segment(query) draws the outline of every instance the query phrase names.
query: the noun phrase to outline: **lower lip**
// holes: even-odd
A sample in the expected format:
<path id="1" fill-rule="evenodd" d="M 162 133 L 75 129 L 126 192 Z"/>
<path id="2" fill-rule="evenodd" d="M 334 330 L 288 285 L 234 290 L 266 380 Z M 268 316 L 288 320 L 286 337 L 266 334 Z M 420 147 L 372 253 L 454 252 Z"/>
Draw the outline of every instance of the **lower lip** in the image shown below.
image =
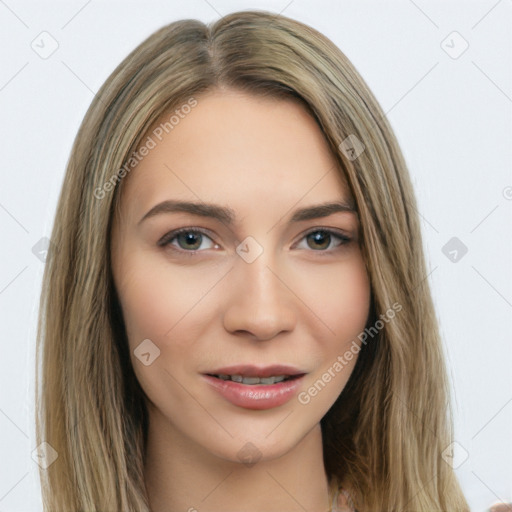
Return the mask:
<path id="1" fill-rule="evenodd" d="M 304 375 L 293 379 L 270 385 L 250 385 L 239 383 L 229 380 L 222 380 L 218 378 L 207 375 L 203 375 L 204 379 L 217 391 L 226 399 L 234 405 L 248 409 L 261 410 L 277 407 L 289 401 L 296 393 L 298 389 L 302 384 Z"/>

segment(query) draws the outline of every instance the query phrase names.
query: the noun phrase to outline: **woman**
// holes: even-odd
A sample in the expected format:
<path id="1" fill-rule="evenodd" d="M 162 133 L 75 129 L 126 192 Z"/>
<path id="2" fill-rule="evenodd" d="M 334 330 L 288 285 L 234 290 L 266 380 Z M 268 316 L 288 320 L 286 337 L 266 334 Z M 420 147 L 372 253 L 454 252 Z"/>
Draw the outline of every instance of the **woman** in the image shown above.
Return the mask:
<path id="1" fill-rule="evenodd" d="M 326 37 L 296 21 L 269 13 L 246 11 L 231 14 L 208 26 L 193 19 L 172 23 L 149 37 L 118 66 L 95 97 L 76 138 L 61 193 L 43 285 L 39 339 L 42 371 L 38 389 L 38 442 L 47 442 L 59 456 L 40 477 L 46 510 L 146 511 L 245 510 L 469 511 L 446 454 L 452 440 L 447 379 L 435 315 L 428 284 L 414 194 L 399 146 L 379 105 L 351 63 Z"/>

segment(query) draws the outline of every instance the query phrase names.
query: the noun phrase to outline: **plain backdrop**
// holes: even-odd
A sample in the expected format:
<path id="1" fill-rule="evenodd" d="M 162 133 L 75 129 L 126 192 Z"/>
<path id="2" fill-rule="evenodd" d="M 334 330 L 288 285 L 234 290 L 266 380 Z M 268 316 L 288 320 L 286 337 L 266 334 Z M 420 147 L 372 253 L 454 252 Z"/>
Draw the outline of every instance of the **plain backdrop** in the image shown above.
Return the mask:
<path id="1" fill-rule="evenodd" d="M 498 499 L 512 499 L 512 283 L 511 68 L 512 0 L 452 1 L 403 0 L 391 1 L 243 1 L 213 0 L 124 2 L 92 0 L 52 2 L 0 0 L 0 142 L 0 213 L 1 247 L 0 286 L 1 337 L 0 380 L 0 512 L 42 511 L 36 461 L 32 457 L 35 444 L 33 409 L 35 336 L 43 262 L 40 256 L 44 237 L 49 237 L 69 152 L 80 123 L 96 91 L 121 60 L 156 29 L 177 19 L 194 18 L 207 22 L 234 11 L 249 8 L 264 9 L 306 22 L 333 40 L 355 65 L 384 109 L 402 147 L 416 191 L 429 270 L 428 279 L 433 292 L 452 384 L 455 424 L 454 466 L 473 511 L 482 511 Z"/>

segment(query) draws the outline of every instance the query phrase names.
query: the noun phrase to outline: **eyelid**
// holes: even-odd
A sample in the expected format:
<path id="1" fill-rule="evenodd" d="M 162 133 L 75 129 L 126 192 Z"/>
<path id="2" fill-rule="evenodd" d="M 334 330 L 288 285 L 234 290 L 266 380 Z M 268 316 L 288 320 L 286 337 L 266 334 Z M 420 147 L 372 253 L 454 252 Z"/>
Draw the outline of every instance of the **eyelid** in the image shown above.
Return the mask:
<path id="1" fill-rule="evenodd" d="M 186 250 L 173 246 L 170 242 L 176 238 L 180 233 L 187 232 L 198 232 L 210 239 L 215 245 L 219 245 L 215 240 L 210 231 L 210 230 L 194 226 L 186 226 L 184 227 L 175 229 L 165 234 L 157 243 L 158 246 L 165 247 L 169 246 L 173 250 L 181 254 L 192 256 L 193 255 L 203 252 L 203 250 Z M 311 252 L 323 254 L 329 254 L 333 252 L 338 248 L 349 243 L 356 239 L 353 236 L 338 228 L 332 228 L 328 227 L 316 226 L 307 230 L 300 234 L 296 241 L 292 244 L 292 248 L 294 247 L 309 235 L 319 231 L 324 232 L 339 239 L 341 243 L 329 250 L 311 250 Z"/>
<path id="2" fill-rule="evenodd" d="M 300 235 L 300 238 L 297 240 L 300 241 L 304 238 L 310 234 L 321 231 L 335 236 L 347 242 L 352 240 L 353 238 L 351 235 L 342 230 L 338 228 L 331 228 L 318 226 L 307 230 Z"/>
<path id="3" fill-rule="evenodd" d="M 339 239 L 339 243 L 333 247 L 327 250 L 318 250 L 310 249 L 305 251 L 314 254 L 319 257 L 328 257 L 335 254 L 353 241 L 356 238 L 337 228 L 319 227 L 315 227 L 310 229 L 309 229 L 301 234 L 298 239 L 292 246 L 292 248 L 299 244 L 311 234 L 318 232 L 326 233 L 332 237 Z"/>
<path id="4" fill-rule="evenodd" d="M 218 245 L 215 241 L 210 231 L 206 229 L 193 226 L 187 226 L 182 228 L 178 228 L 167 233 L 162 237 L 160 239 L 157 243 L 158 246 L 162 246 L 171 245 L 168 243 L 178 235 L 183 232 L 198 232 L 206 236 L 212 240 L 216 245 Z M 200 251 L 182 251 L 185 252 L 190 252 L 188 253 L 197 252 L 202 252 Z"/>

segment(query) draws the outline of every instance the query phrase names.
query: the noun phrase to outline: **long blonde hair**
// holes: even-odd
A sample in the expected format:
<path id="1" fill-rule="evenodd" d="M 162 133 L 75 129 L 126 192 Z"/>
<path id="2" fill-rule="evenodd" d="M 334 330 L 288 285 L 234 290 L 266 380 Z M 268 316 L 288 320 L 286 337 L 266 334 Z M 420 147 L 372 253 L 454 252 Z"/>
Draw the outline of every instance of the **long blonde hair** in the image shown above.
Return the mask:
<path id="1" fill-rule="evenodd" d="M 148 419 L 142 390 L 131 366 L 126 334 L 112 278 L 110 254 L 110 230 L 130 161 L 152 126 L 165 114 L 199 99 L 203 92 L 225 86 L 253 94 L 300 101 L 316 120 L 342 169 L 356 204 L 362 231 L 362 249 L 371 282 L 372 305 L 368 325 L 372 325 L 395 302 L 403 308 L 361 351 L 354 370 L 343 392 L 322 420 L 325 468 L 330 481 L 348 485 L 358 511 L 469 511 L 453 470 L 441 455 L 451 442 L 452 430 L 449 390 L 438 327 L 428 284 L 415 199 L 407 168 L 392 130 L 379 104 L 349 60 L 328 38 L 300 22 L 263 11 L 245 11 L 230 14 L 209 25 L 193 20 L 176 21 L 158 30 L 127 56 L 97 93 L 81 125 L 72 150 L 58 204 L 43 281 L 38 330 L 36 381 L 36 430 L 38 443 L 47 442 L 59 457 L 40 472 L 44 509 L 53 512 L 86 511 L 149 511 L 143 471 Z M 343 144 L 349 136 L 365 145 L 363 152 L 354 159 Z"/>

